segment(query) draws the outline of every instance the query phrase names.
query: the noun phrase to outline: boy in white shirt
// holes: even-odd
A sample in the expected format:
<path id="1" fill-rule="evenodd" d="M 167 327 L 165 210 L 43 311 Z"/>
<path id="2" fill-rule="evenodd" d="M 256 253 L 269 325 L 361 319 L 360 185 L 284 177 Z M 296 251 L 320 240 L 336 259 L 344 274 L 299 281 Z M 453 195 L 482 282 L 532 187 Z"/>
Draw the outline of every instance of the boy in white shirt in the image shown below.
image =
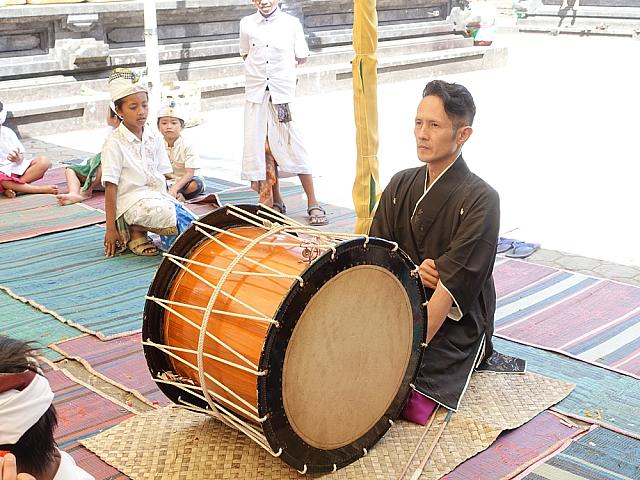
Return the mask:
<path id="1" fill-rule="evenodd" d="M 0 102 L 0 193 L 9 198 L 15 197 L 17 192 L 25 193 L 58 194 L 58 188 L 54 185 L 35 186 L 30 184 L 42 178 L 52 163 L 46 157 L 42 156 L 29 159 L 25 158 L 25 148 L 11 129 L 3 125 L 6 118 L 7 113 L 2 102 Z"/>
<path id="2" fill-rule="evenodd" d="M 112 73 L 109 83 L 112 99 L 122 122 L 107 139 L 102 150 L 102 181 L 105 191 L 106 231 L 104 244 L 106 256 L 112 256 L 128 248 L 135 254 L 145 256 L 157 255 L 160 250 L 147 238 L 147 232 L 152 232 L 161 236 L 163 248 L 168 249 L 176 236 L 186 230 L 195 216 L 167 193 L 165 176 L 173 172 L 161 136 L 146 124 L 148 113 L 148 96 L 146 88 L 135 73 L 128 69 L 118 68 Z"/>
<path id="3" fill-rule="evenodd" d="M 169 195 L 181 201 L 189 200 L 205 192 L 204 179 L 196 174 L 200 164 L 199 154 L 193 143 L 188 140 L 181 135 L 186 120 L 185 115 L 181 110 L 177 108 L 174 102 L 169 102 L 161 107 L 158 112 L 158 128 L 164 138 L 166 149 L 173 171 L 168 177 L 170 187 L 168 191 Z"/>

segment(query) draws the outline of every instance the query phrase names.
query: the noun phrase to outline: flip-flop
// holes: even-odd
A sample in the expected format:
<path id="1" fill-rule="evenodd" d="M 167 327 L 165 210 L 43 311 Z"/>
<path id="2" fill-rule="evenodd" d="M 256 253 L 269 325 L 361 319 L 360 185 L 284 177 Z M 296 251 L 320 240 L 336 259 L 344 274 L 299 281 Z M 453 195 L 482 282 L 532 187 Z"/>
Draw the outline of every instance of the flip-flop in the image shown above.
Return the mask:
<path id="1" fill-rule="evenodd" d="M 512 249 L 517 244 L 522 243 L 521 241 L 514 239 L 502 237 L 499 237 L 496 250 L 496 253 L 504 253 Z"/>
<path id="2" fill-rule="evenodd" d="M 527 258 L 537 250 L 540 246 L 539 244 L 531 243 L 521 243 L 514 245 L 513 250 L 505 254 L 506 257 L 513 258 Z"/>
<path id="3" fill-rule="evenodd" d="M 326 215 L 326 211 L 319 205 L 313 205 L 308 207 L 307 211 L 308 215 L 308 221 L 309 225 L 314 226 L 322 226 L 327 224 L 328 222 Z M 311 214 L 311 210 L 318 210 L 323 213 L 317 214 Z"/>
<path id="4" fill-rule="evenodd" d="M 287 211 L 286 208 L 285 204 L 282 202 L 273 202 L 273 209 L 274 209 L 280 213 L 282 214 L 286 214 Z"/>

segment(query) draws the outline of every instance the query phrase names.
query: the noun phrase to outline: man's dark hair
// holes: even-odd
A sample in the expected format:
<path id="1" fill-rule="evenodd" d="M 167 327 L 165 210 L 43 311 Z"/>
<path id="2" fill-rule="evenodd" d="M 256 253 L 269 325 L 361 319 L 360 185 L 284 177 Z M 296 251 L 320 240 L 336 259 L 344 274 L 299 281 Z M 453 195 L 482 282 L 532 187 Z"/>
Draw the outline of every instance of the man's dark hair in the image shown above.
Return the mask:
<path id="1" fill-rule="evenodd" d="M 471 126 L 475 117 L 476 109 L 473 98 L 467 88 L 459 84 L 446 82 L 441 80 L 433 80 L 426 85 L 423 91 L 423 98 L 429 96 L 438 96 L 443 102 L 445 111 L 456 129 L 466 125 Z"/>
<path id="2" fill-rule="evenodd" d="M 16 444 L 0 445 L 0 450 L 9 451 L 15 455 L 17 460 L 18 471 L 31 474 L 37 478 L 46 472 L 53 461 L 56 447 L 56 443 L 54 439 L 54 431 L 57 425 L 57 416 L 55 408 L 52 404 L 41 418 L 26 432 L 22 436 Z M 31 343 L 13 339 L 5 336 L 0 336 L 0 373 L 20 373 L 30 369 L 39 375 L 37 366 L 29 359 L 38 353 Z"/>
<path id="3" fill-rule="evenodd" d="M 2 111 L 4 107 L 4 106 L 1 100 L 0 103 L 0 111 Z"/>

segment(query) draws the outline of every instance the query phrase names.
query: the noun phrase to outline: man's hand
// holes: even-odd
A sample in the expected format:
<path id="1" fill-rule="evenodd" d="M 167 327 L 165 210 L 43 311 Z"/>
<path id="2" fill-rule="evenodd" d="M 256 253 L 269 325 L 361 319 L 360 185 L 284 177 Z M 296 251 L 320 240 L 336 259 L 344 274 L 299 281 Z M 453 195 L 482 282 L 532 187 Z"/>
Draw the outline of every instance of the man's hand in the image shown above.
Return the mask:
<path id="1" fill-rule="evenodd" d="M 439 280 L 439 275 L 435 263 L 433 259 L 425 259 L 419 267 L 418 273 L 424 286 L 433 290 L 435 290 Z"/>
<path id="2" fill-rule="evenodd" d="M 8 452 L 4 457 L 0 457 L 0 480 L 36 480 L 35 477 L 25 473 L 18 474 L 17 471 L 16 459 L 14 455 Z"/>
<path id="3" fill-rule="evenodd" d="M 7 159 L 12 162 L 18 162 L 22 160 L 23 156 L 21 152 L 17 149 L 15 149 L 7 154 Z"/>
<path id="4" fill-rule="evenodd" d="M 108 228 L 105 234 L 104 244 L 105 250 L 105 256 L 110 257 L 114 256 L 120 248 L 124 243 L 123 239 L 115 228 Z"/>

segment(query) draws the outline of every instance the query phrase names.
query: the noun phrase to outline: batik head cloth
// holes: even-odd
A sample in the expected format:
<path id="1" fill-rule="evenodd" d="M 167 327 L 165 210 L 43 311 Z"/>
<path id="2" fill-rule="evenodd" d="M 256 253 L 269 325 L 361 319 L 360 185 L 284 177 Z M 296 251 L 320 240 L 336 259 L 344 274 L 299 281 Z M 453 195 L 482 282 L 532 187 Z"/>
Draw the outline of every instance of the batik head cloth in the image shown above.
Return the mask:
<path id="1" fill-rule="evenodd" d="M 140 76 L 128 68 L 115 68 L 112 72 L 109 78 L 109 87 L 112 101 L 114 102 L 130 95 L 141 92 L 148 92 L 145 84 L 140 80 Z"/>

